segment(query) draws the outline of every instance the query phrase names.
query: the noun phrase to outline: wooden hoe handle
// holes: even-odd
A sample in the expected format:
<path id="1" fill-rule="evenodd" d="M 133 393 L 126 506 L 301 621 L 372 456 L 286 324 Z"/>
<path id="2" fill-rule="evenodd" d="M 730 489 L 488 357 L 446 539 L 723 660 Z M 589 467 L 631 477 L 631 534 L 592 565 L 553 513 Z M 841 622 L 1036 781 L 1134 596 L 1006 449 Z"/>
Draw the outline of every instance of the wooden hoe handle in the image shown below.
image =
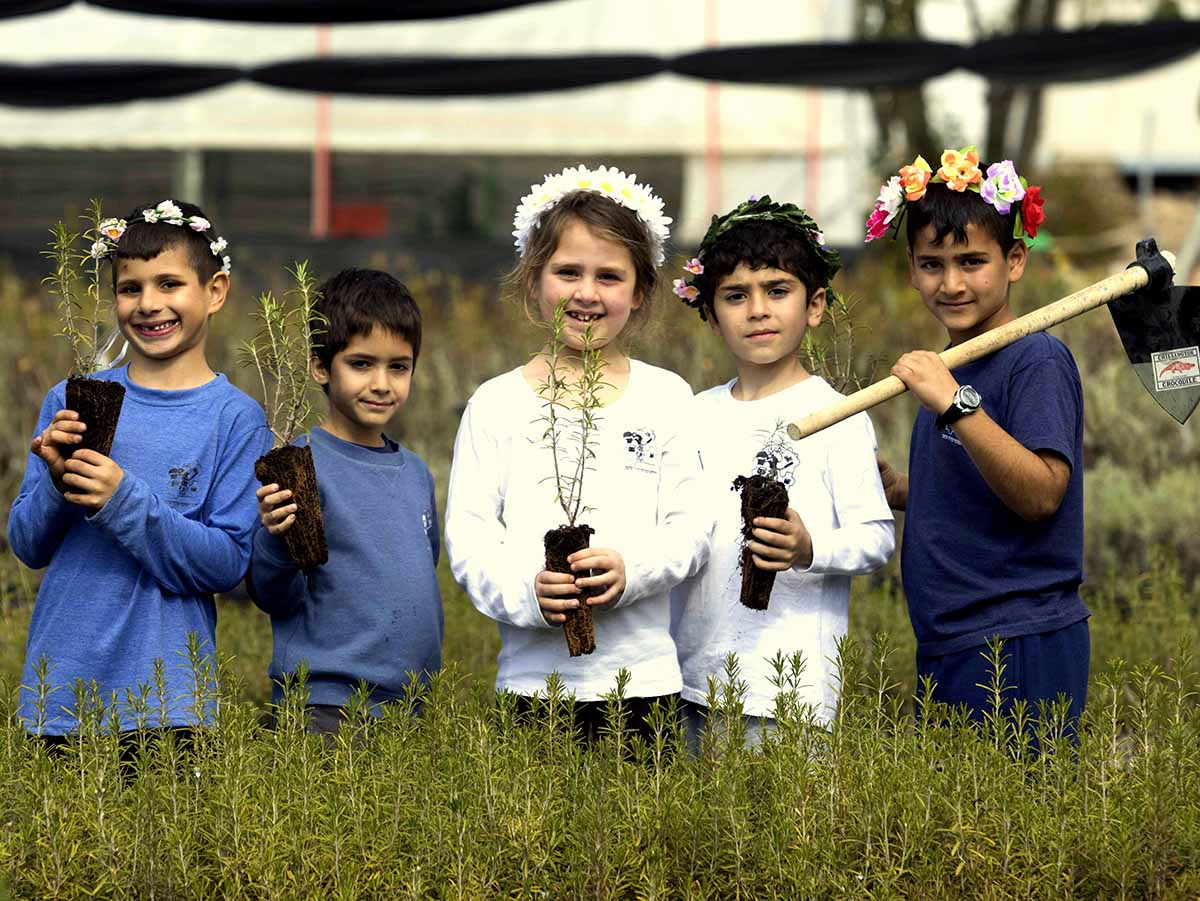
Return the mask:
<path id="1" fill-rule="evenodd" d="M 986 356 L 1028 335 L 1043 331 L 1145 286 L 1150 281 L 1147 271 L 1139 265 L 1132 267 L 1029 313 L 1010 322 L 943 351 L 940 356 L 948 368 L 952 369 Z M 903 382 L 895 376 L 889 376 L 850 395 L 836 403 L 787 426 L 790 439 L 799 440 L 902 394 L 907 390 Z M 1175 255 L 1164 251 L 1162 255 L 1174 270 Z"/>

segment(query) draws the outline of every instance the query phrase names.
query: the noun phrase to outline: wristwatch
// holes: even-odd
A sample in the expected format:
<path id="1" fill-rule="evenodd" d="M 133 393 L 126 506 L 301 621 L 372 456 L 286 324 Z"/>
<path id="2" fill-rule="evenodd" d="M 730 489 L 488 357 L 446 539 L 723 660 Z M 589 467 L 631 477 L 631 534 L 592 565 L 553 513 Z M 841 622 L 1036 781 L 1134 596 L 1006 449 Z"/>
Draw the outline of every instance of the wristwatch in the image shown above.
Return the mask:
<path id="1" fill-rule="evenodd" d="M 969 414 L 979 410 L 981 403 L 981 395 L 970 385 L 962 385 L 958 389 L 949 407 L 936 418 L 935 425 L 937 430 L 941 431 L 948 425 Z"/>

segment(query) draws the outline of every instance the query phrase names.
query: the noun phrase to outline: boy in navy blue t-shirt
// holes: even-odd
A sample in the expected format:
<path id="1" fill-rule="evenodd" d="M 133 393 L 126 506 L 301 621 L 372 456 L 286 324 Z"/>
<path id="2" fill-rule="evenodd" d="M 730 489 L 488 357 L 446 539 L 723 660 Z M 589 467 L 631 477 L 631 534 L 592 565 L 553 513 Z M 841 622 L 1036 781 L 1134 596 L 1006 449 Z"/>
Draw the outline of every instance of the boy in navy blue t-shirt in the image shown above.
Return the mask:
<path id="1" fill-rule="evenodd" d="M 337 732 L 360 681 L 369 687 L 372 712 L 378 713 L 380 702 L 402 698 L 412 677 L 424 682 L 441 666 L 443 611 L 436 573 L 440 545 L 433 477 L 419 456 L 386 436 L 383 430 L 406 403 L 421 343 L 421 320 L 418 308 L 405 286 L 387 273 L 350 268 L 322 284 L 314 324 L 311 374 L 328 396 L 328 413 L 319 426 L 295 442 L 312 447 L 329 553 L 328 562 L 305 574 L 289 558 L 282 536 L 294 523 L 297 509 L 289 491 L 271 483 L 256 490 L 261 526 L 255 537 L 249 587 L 257 605 L 271 616 L 274 650 L 269 672 L 276 704 L 282 699 L 282 682 L 303 662 L 307 665 L 308 729 L 322 734 Z"/>
<path id="2" fill-rule="evenodd" d="M 935 352 L 917 351 L 903 355 L 891 370 L 922 402 L 912 432 L 907 476 L 880 461 L 881 475 L 892 507 L 906 511 L 902 548 L 902 578 L 917 642 L 917 676 L 933 679 L 933 700 L 966 705 L 975 719 L 991 706 L 986 642 L 995 635 L 1004 640 L 1006 705 L 1021 698 L 1031 705 L 1067 696 L 1073 722 L 1085 705 L 1090 651 L 1088 612 L 1077 591 L 1082 579 L 1082 393 L 1077 369 L 1068 348 L 1055 338 L 1039 332 L 951 372 Z M 911 283 L 955 345 L 1014 320 L 1009 289 L 1024 273 L 1028 254 L 1022 235 L 1034 236 L 1042 219 L 1040 189 L 1026 185 L 1007 160 L 981 172 L 973 148 L 946 151 L 936 176 L 921 158 L 885 187 L 873 217 L 876 238 L 888 213 L 906 213 Z"/>
<path id="3" fill-rule="evenodd" d="M 26 729 L 53 741 L 79 727 L 74 685 L 95 682 L 106 722 L 127 731 L 143 727 L 189 728 L 197 725 L 206 699 L 195 697 L 194 674 L 187 658 L 189 633 L 197 635 L 204 656 L 213 652 L 216 615 L 212 594 L 234 588 L 245 574 L 255 522 L 252 486 L 254 461 L 271 446 L 262 407 L 209 367 L 205 353 L 210 318 L 223 307 L 229 288 L 229 262 L 224 245 L 198 207 L 169 200 L 101 224 L 104 235 L 93 247 L 93 256 L 112 261 L 117 324 L 128 346 L 128 365 L 101 371 L 91 377 L 121 383 L 125 397 L 109 455 L 78 447 L 89 424 L 66 406 L 64 382 L 52 387 L 43 405 L 21 488 L 9 515 L 8 536 L 15 555 L 31 568 L 47 567 L 30 621 L 18 713 Z M 155 661 L 161 661 L 165 685 L 155 685 Z M 39 688 L 38 666 L 43 657 L 50 668 Z"/>

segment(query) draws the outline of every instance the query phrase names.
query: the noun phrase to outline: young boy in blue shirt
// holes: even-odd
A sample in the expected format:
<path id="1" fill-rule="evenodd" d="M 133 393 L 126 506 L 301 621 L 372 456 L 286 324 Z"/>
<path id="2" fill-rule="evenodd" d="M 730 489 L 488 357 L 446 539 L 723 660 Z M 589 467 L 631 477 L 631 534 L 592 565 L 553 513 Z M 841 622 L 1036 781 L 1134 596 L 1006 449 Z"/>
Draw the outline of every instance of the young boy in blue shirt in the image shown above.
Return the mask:
<path id="1" fill-rule="evenodd" d="M 414 675 L 424 683 L 441 665 L 443 610 L 435 571 L 440 547 L 433 478 L 425 462 L 382 432 L 406 402 L 422 340 L 419 309 L 404 285 L 385 272 L 351 269 L 340 272 L 322 285 L 315 313 L 311 373 L 328 397 L 328 416 L 297 443 L 312 447 L 329 553 L 328 562 L 306 575 L 290 560 L 281 536 L 294 524 L 297 508 L 289 491 L 271 483 L 256 490 L 261 526 L 255 537 L 249 585 L 257 605 L 271 616 L 275 651 L 270 666 L 274 702 L 281 702 L 283 680 L 306 663 L 310 731 L 328 734 L 338 731 L 348 703 L 361 681 L 369 686 L 372 711 L 378 714 L 380 702 L 401 698 Z"/>
<path id="2" fill-rule="evenodd" d="M 1054 337 L 1041 333 L 1027 336 L 989 356 L 950 371 L 935 352 L 918 351 L 902 355 L 892 370 L 923 404 L 913 426 L 907 476 L 880 462 L 881 475 L 893 508 L 906 510 L 901 574 L 917 642 L 917 675 L 934 681 L 933 700 L 966 706 L 976 720 L 991 707 L 986 642 L 995 635 L 1004 640 L 1006 706 L 1021 698 L 1034 707 L 1065 693 L 1073 723 L 1085 705 L 1090 651 L 1088 612 L 1077 591 L 1082 579 L 1082 393 L 1077 369 L 1068 348 Z M 974 148 L 946 151 L 936 175 L 921 157 L 885 186 L 872 218 L 880 234 L 887 212 L 906 214 L 911 283 L 932 315 L 946 328 L 952 346 L 1014 320 L 1009 290 L 1023 276 L 1028 256 L 1023 235 L 1034 236 L 1042 217 L 1040 189 L 1019 178 L 1009 160 L 980 170 Z"/>
<path id="3" fill-rule="evenodd" d="M 205 353 L 210 318 L 223 307 L 229 290 L 229 262 L 224 245 L 198 207 L 169 200 L 102 224 L 107 235 L 93 247 L 93 255 L 112 262 L 117 325 L 128 346 L 128 364 L 92 375 L 124 386 L 123 408 L 109 455 L 78 447 L 89 424 L 65 406 L 65 382 L 52 387 L 43 404 L 21 488 L 9 514 L 8 537 L 16 556 L 31 568 L 46 568 L 30 623 L 18 711 L 27 731 L 52 739 L 70 733 L 79 726 L 73 685 L 95 680 L 99 697 L 124 732 L 141 727 L 189 728 L 197 725 L 192 672 L 186 657 L 189 633 L 197 634 L 205 654 L 211 654 L 215 640 L 214 593 L 233 589 L 246 573 L 256 509 L 249 496 L 254 462 L 271 444 L 260 405 L 210 368 Z M 44 657 L 49 666 L 48 684 L 38 685 L 37 666 Z M 165 683 L 160 694 L 154 679 L 155 660 L 162 660 Z M 146 695 L 146 711 L 127 707 L 129 696 Z"/>

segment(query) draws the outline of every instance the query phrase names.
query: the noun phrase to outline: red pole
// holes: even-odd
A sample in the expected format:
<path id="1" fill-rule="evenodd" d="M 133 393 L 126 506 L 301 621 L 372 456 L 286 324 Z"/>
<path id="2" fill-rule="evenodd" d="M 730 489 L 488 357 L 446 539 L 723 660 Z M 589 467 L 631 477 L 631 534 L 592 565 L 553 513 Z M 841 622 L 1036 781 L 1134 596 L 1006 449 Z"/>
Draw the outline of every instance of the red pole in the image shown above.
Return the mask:
<path id="1" fill-rule="evenodd" d="M 312 159 L 311 189 L 310 231 L 312 237 L 322 239 L 328 236 L 330 224 L 331 190 L 331 167 L 330 144 L 331 120 L 331 98 L 327 93 L 317 96 L 315 110 L 315 129 Z M 321 57 L 329 56 L 330 48 L 330 32 L 327 24 L 317 27 L 317 54 Z"/>

